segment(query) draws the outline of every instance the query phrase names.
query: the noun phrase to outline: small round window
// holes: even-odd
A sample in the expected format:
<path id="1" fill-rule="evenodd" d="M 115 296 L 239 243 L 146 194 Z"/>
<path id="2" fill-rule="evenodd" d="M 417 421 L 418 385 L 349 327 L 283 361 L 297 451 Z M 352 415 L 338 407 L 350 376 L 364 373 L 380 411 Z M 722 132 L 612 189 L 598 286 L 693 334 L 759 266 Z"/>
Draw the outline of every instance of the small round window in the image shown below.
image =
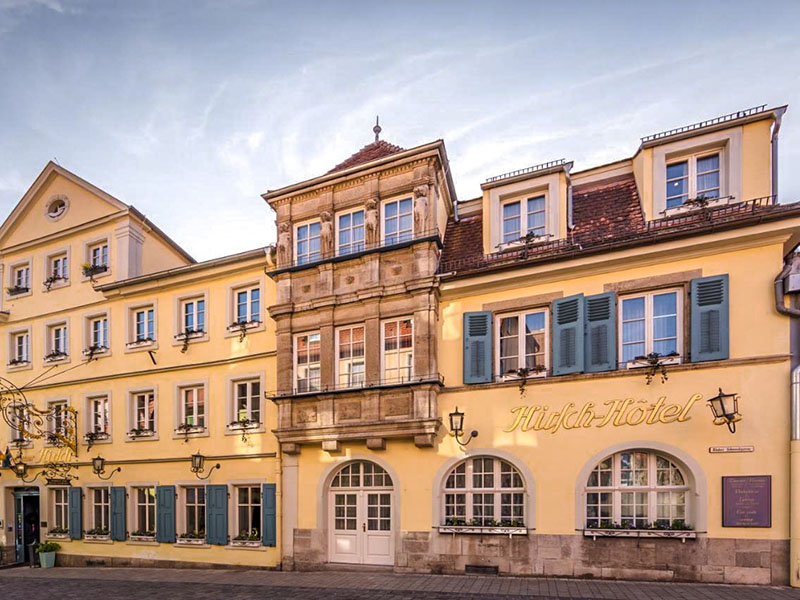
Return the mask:
<path id="1" fill-rule="evenodd" d="M 56 198 L 51 201 L 47 208 L 47 215 L 49 219 L 55 220 L 59 218 L 64 214 L 67 209 L 67 201 L 63 198 Z"/>

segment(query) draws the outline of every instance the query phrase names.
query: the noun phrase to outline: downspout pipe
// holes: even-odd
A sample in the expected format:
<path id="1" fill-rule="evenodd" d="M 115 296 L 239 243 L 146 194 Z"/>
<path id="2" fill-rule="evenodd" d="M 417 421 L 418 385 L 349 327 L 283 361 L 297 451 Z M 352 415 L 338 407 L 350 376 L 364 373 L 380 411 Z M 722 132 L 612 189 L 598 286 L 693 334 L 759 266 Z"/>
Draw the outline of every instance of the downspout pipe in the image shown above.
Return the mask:
<path id="1" fill-rule="evenodd" d="M 772 131 L 771 142 L 771 180 L 772 188 L 771 192 L 775 202 L 777 203 L 778 199 L 778 136 L 782 122 L 782 118 L 787 108 L 783 107 L 775 111 L 775 120 Z"/>

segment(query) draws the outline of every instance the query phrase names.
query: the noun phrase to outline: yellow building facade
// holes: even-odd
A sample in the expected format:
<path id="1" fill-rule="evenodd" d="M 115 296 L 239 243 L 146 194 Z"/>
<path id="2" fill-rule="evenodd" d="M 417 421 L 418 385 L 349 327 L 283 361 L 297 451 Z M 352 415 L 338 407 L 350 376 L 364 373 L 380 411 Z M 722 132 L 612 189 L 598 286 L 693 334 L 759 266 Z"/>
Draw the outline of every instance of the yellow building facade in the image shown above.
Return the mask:
<path id="1" fill-rule="evenodd" d="M 800 433 L 796 365 L 795 261 L 800 205 L 777 202 L 777 140 L 785 108 L 757 108 L 645 137 L 632 157 L 577 173 L 562 159 L 488 178 L 475 199 L 458 201 L 442 140 L 406 150 L 378 139 L 324 175 L 263 194 L 276 216 L 278 239 L 274 247 L 197 264 L 137 211 L 55 165 L 49 165 L 0 230 L 0 257 L 5 285 L 1 331 L 8 358 L 5 376 L 9 447 L 1 474 L 3 531 L 7 560 L 25 560 L 28 539 L 61 538 L 63 564 L 152 564 L 158 560 L 312 570 L 327 564 L 385 565 L 404 571 L 797 584 L 800 561 Z M 62 401 L 75 410 L 77 454 L 69 449 L 69 427 L 54 418 Z M 20 397 L 48 422 L 37 430 Z M 105 458 L 103 474 L 88 459 Z M 69 278 L 57 275 L 66 256 Z"/>

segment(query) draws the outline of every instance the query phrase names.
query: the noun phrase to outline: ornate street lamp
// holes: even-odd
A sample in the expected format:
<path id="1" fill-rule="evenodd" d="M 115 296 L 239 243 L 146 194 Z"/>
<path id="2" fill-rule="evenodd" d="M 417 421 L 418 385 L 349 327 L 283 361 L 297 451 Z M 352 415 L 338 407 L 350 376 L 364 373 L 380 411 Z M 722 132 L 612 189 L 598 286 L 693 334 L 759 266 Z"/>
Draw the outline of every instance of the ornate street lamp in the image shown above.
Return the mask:
<path id="1" fill-rule="evenodd" d="M 459 446 L 464 447 L 474 438 L 478 436 L 478 430 L 473 430 L 465 442 L 460 439 L 464 432 L 463 427 L 464 417 L 464 413 L 458 410 L 457 406 L 454 411 L 449 414 L 450 431 Z"/>
<path id="2" fill-rule="evenodd" d="M 42 473 L 38 473 L 30 479 L 25 479 L 28 472 L 28 465 L 21 460 L 14 463 L 11 468 L 14 473 L 17 477 L 19 479 L 25 483 L 31 483 Z"/>
<path id="3" fill-rule="evenodd" d="M 714 416 L 714 424 L 719 425 L 726 424 L 731 433 L 735 433 L 736 427 L 736 422 L 740 421 L 742 418 L 738 411 L 738 401 L 739 397 L 736 393 L 730 394 L 725 394 L 720 387 L 718 395 L 708 400 L 708 404 L 711 409 Z"/>
<path id="4" fill-rule="evenodd" d="M 218 463 L 212 467 L 203 478 L 199 474 L 204 472 L 205 458 L 199 451 L 191 456 L 191 470 L 199 480 L 205 480 L 209 478 L 214 470 L 220 468 L 220 464 Z"/>
<path id="5" fill-rule="evenodd" d="M 118 467 L 111 472 L 108 476 L 104 477 L 101 475 L 105 474 L 105 467 L 106 459 L 105 459 L 99 455 L 92 459 L 92 466 L 94 474 L 101 480 L 107 480 L 111 479 L 116 472 L 121 472 L 121 467 Z"/>

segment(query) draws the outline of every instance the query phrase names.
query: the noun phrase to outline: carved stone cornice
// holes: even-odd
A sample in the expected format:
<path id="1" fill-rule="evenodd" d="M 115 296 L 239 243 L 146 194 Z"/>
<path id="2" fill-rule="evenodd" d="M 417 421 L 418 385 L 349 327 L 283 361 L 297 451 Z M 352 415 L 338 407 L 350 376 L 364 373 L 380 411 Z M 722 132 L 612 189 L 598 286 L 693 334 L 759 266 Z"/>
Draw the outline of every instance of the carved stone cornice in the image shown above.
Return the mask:
<path id="1" fill-rule="evenodd" d="M 304 444 L 318 444 L 324 441 L 349 441 L 366 440 L 376 438 L 404 438 L 422 436 L 435 436 L 441 424 L 441 418 L 417 419 L 353 423 L 355 424 L 341 424 L 311 429 L 303 428 L 290 428 L 274 429 L 273 432 L 281 444 L 287 443 Z"/>

